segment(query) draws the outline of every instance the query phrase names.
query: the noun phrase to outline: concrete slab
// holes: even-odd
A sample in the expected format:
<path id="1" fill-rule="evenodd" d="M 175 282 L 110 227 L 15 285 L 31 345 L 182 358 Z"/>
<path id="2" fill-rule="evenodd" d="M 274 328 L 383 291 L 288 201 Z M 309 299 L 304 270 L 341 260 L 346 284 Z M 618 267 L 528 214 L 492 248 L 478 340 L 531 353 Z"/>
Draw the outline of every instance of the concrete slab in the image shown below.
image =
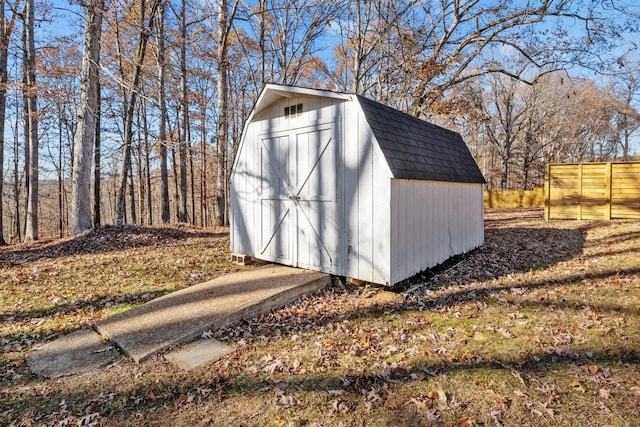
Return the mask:
<path id="1" fill-rule="evenodd" d="M 234 348 L 216 340 L 212 339 L 202 339 L 188 344 L 179 349 L 164 355 L 166 359 L 175 364 L 180 368 L 189 371 L 199 368 L 209 363 L 211 363 L 232 352 Z"/>
<path id="2" fill-rule="evenodd" d="M 246 317 L 250 318 L 283 306 L 303 295 L 325 287 L 329 284 L 330 278 L 328 274 L 277 265 L 268 265 L 219 277 L 211 281 L 192 286 L 151 301 L 141 306 L 119 314 L 96 324 L 94 328 L 98 333 L 114 342 L 126 354 L 139 363 L 172 346 L 192 341 L 208 329 L 222 327 Z"/>
<path id="3" fill-rule="evenodd" d="M 28 354 L 26 358 L 28 366 L 33 373 L 49 378 L 53 378 L 80 373 L 102 368 L 118 361 L 123 357 L 111 343 L 103 339 L 91 329 L 82 329 L 45 344 Z"/>

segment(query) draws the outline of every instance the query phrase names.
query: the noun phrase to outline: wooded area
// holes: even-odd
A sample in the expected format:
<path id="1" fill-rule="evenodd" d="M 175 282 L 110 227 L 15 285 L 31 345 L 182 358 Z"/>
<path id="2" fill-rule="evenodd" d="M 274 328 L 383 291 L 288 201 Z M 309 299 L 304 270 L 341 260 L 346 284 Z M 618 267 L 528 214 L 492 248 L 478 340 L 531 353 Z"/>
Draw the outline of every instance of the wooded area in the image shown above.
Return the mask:
<path id="1" fill-rule="evenodd" d="M 67 235 L 105 224 L 156 224 L 166 222 L 184 222 L 202 226 L 227 223 L 228 177 L 246 117 L 266 82 L 357 93 L 462 133 L 491 188 L 526 190 L 543 185 L 545 163 L 626 160 L 638 153 L 640 59 L 636 44 L 640 9 L 630 1 L 537 0 L 524 3 L 499 0 L 436 1 L 240 0 L 0 0 L 0 243 Z"/>

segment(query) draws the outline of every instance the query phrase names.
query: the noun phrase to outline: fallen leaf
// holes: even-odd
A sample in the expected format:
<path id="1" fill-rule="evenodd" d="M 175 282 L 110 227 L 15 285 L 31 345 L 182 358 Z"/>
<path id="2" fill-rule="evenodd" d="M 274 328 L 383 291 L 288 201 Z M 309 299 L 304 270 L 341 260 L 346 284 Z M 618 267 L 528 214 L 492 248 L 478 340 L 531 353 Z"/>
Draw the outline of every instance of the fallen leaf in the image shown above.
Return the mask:
<path id="1" fill-rule="evenodd" d="M 275 406 L 281 409 L 287 408 L 291 408 L 297 406 L 299 406 L 300 402 L 295 396 L 282 394 L 278 398 Z"/>
<path id="2" fill-rule="evenodd" d="M 640 386 L 634 386 L 630 388 L 629 387 L 629 391 L 631 391 L 634 395 L 639 396 L 640 396 Z"/>
<path id="3" fill-rule="evenodd" d="M 502 395 L 491 389 L 488 389 L 487 392 L 490 396 L 494 398 L 498 403 L 505 404 L 505 405 L 509 403 L 509 400 L 505 397 Z"/>
<path id="4" fill-rule="evenodd" d="M 343 414 L 349 412 L 352 408 L 351 404 L 347 401 L 338 399 L 333 401 L 332 406 L 333 412 L 337 413 L 341 413 Z"/>
<path id="5" fill-rule="evenodd" d="M 601 389 L 600 388 L 599 393 L 600 398 L 605 399 L 609 399 L 611 396 L 611 394 L 609 390 L 607 389 Z"/>
<path id="6" fill-rule="evenodd" d="M 503 337 L 508 338 L 513 338 L 515 337 L 513 333 L 505 328 L 501 328 L 503 327 L 497 329 L 497 333 L 498 331 Z"/>
<path id="7" fill-rule="evenodd" d="M 583 393 L 587 391 L 585 389 L 582 385 L 577 379 L 569 384 L 569 386 L 572 390 Z"/>
<path id="8" fill-rule="evenodd" d="M 187 400 L 188 398 L 186 394 L 182 394 L 175 402 L 176 406 L 181 406 L 187 403 Z"/>
<path id="9" fill-rule="evenodd" d="M 596 365 L 591 364 L 587 367 L 589 372 L 593 374 L 597 373 L 599 369 L 597 365 Z"/>
<path id="10" fill-rule="evenodd" d="M 431 410 L 428 410 L 426 411 L 427 417 L 429 421 L 434 422 L 439 420 L 439 414 L 437 414 L 437 410 L 435 409 Z"/>
<path id="11" fill-rule="evenodd" d="M 503 425 L 500 419 L 500 418 L 502 415 L 502 413 L 498 410 L 491 410 L 489 414 L 494 423 L 496 427 L 502 427 Z"/>
<path id="12" fill-rule="evenodd" d="M 606 412 L 604 413 L 611 414 L 612 412 L 612 411 L 607 405 L 602 402 L 599 402 L 596 404 L 596 408 L 601 411 Z"/>
<path id="13" fill-rule="evenodd" d="M 531 409 L 531 413 L 538 416 L 543 416 L 543 413 L 540 411 L 536 409 Z"/>
<path id="14" fill-rule="evenodd" d="M 427 405 L 424 401 L 414 398 L 412 398 L 408 400 L 410 401 L 405 402 L 405 405 L 413 404 L 416 405 L 417 408 L 422 409 L 427 409 Z"/>
<path id="15" fill-rule="evenodd" d="M 456 427 L 474 427 L 477 425 L 475 419 L 473 418 L 466 417 L 460 419 L 455 423 Z"/>
<path id="16" fill-rule="evenodd" d="M 380 395 L 376 389 L 373 389 L 369 391 L 366 396 L 366 400 L 370 402 L 375 402 L 382 401 L 383 399 Z"/>

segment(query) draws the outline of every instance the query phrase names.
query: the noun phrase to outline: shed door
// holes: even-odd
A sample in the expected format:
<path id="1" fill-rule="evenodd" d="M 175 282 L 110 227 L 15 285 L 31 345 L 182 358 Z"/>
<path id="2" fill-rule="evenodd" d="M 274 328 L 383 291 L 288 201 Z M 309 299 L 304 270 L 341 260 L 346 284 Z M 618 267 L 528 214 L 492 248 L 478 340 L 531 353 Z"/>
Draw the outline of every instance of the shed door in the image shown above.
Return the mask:
<path id="1" fill-rule="evenodd" d="M 260 258 L 288 265 L 331 272 L 333 264 L 337 238 L 336 208 L 338 175 L 337 160 L 337 144 L 333 129 L 333 123 L 322 125 L 302 127 L 260 136 L 259 150 L 261 187 L 260 202 L 260 238 L 258 251 Z"/>

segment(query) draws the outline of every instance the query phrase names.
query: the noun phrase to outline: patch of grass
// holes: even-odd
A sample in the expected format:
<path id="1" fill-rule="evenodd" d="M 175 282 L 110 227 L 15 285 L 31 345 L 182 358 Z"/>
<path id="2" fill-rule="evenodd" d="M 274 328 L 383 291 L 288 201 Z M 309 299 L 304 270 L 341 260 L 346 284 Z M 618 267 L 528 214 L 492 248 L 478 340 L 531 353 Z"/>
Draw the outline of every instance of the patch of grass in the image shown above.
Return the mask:
<path id="1" fill-rule="evenodd" d="M 326 289 L 275 312 L 218 330 L 214 336 L 237 349 L 219 361 L 194 372 L 179 372 L 160 355 L 140 366 L 125 360 L 113 368 L 50 381 L 29 375 L 23 357 L 36 345 L 171 291 L 229 271 L 226 234 L 187 229 L 113 230 L 114 235 L 90 236 L 95 242 L 72 241 L 73 245 L 89 247 L 88 253 L 74 253 L 62 242 L 51 242 L 55 257 L 43 246 L 0 249 L 2 300 L 0 304 L 0 338 L 4 351 L 0 356 L 0 416 L 8 425 L 78 423 L 87 414 L 96 414 L 102 425 L 144 425 L 148 424 L 316 426 L 351 425 L 385 426 L 394 425 L 634 425 L 640 406 L 640 255 L 640 221 L 590 222 L 543 222 L 540 210 L 487 211 L 485 246 L 421 280 L 427 283 L 405 298 L 376 287 Z"/>

